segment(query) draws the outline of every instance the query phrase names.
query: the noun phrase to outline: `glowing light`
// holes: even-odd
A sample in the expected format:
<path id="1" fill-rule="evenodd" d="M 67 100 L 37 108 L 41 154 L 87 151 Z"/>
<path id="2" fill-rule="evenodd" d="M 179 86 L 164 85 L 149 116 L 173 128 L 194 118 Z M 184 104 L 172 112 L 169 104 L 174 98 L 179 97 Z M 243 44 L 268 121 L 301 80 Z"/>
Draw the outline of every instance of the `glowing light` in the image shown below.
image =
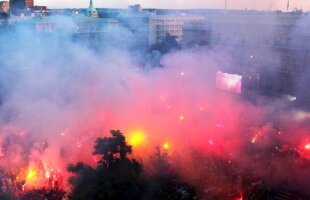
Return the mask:
<path id="1" fill-rule="evenodd" d="M 296 120 L 300 121 L 305 120 L 309 118 L 310 118 L 310 113 L 308 112 L 300 111 L 298 111 L 293 114 L 295 120 Z"/>
<path id="2" fill-rule="evenodd" d="M 235 200 L 243 200 L 243 194 L 241 192 L 240 197 L 239 197 Z"/>
<path id="3" fill-rule="evenodd" d="M 31 167 L 28 171 L 26 178 L 26 181 L 29 182 L 33 181 L 37 179 L 37 175 L 38 175 L 36 170 L 32 168 Z"/>
<path id="4" fill-rule="evenodd" d="M 145 140 L 145 136 L 143 132 L 141 131 L 137 131 L 133 133 L 129 138 L 129 144 L 132 146 L 137 146 L 143 144 Z"/>
<path id="5" fill-rule="evenodd" d="M 60 135 L 63 136 L 65 135 L 65 132 L 61 132 Z"/>
<path id="6" fill-rule="evenodd" d="M 204 111 L 204 108 L 202 107 L 199 108 L 200 111 Z"/>
<path id="7" fill-rule="evenodd" d="M 252 138 L 251 142 L 254 143 L 258 140 L 259 136 L 263 133 L 260 131 Z"/>
<path id="8" fill-rule="evenodd" d="M 181 72 L 181 76 L 184 76 L 186 74 L 183 72 Z"/>
<path id="9" fill-rule="evenodd" d="M 297 97 L 289 95 L 284 96 L 286 97 L 288 101 L 293 102 L 297 100 Z"/>
<path id="10" fill-rule="evenodd" d="M 169 143 L 168 144 L 167 142 L 163 144 L 163 148 L 166 150 L 168 150 L 170 146 Z"/>
<path id="11" fill-rule="evenodd" d="M 77 147 L 77 148 L 81 148 L 82 146 L 83 145 L 79 142 L 76 143 Z"/>
<path id="12" fill-rule="evenodd" d="M 310 143 L 308 143 L 304 146 L 306 150 L 310 150 Z"/>
<path id="13" fill-rule="evenodd" d="M 50 178 L 50 174 L 47 170 L 45 173 L 45 176 L 48 180 Z"/>
<path id="14" fill-rule="evenodd" d="M 211 145 L 213 145 L 213 142 L 210 138 L 209 143 Z"/>
<path id="15" fill-rule="evenodd" d="M 242 76 L 235 74 L 231 74 L 219 72 L 217 72 L 216 77 L 216 88 L 223 90 L 225 90 L 236 93 L 241 94 L 242 90 L 241 88 L 242 82 Z"/>
<path id="16" fill-rule="evenodd" d="M 180 115 L 179 118 L 182 122 L 185 118 L 184 115 Z"/>

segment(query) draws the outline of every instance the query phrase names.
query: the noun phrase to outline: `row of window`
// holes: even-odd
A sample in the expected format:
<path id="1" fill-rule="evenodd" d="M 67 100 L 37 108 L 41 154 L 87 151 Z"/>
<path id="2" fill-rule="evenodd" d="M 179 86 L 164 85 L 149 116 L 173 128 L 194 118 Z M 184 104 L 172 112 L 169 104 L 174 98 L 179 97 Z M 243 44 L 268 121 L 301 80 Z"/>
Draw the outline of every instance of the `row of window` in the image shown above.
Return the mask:
<path id="1" fill-rule="evenodd" d="M 174 28 L 182 28 L 182 25 L 180 24 L 175 24 L 171 25 L 156 25 L 156 29 L 166 29 L 171 28 L 169 29 Z"/>
<path id="2" fill-rule="evenodd" d="M 154 20 L 154 19 L 152 20 L 158 23 L 169 22 L 175 22 L 173 23 L 177 22 L 181 23 L 186 22 L 198 21 L 202 21 L 204 19 L 196 18 L 167 18 L 169 19 L 165 18 L 167 19 L 158 19 Z"/>
<path id="3" fill-rule="evenodd" d="M 166 37 L 166 35 L 159 35 L 161 36 L 156 36 L 156 41 L 163 41 Z M 176 36 L 176 39 L 178 42 L 182 40 L 182 36 L 178 36 L 177 38 Z"/>
<path id="4" fill-rule="evenodd" d="M 265 37 L 263 38 L 258 38 L 256 37 L 255 39 L 246 37 L 238 36 L 234 37 L 234 38 L 230 36 L 226 36 L 224 37 L 220 32 L 218 35 L 217 33 L 216 41 L 219 42 L 228 42 L 242 44 L 254 44 L 272 46 L 270 45 L 277 47 L 286 47 L 288 48 L 293 47 L 293 39 L 289 37 L 286 38 L 282 38 L 278 37 L 272 39 L 272 38 Z"/>

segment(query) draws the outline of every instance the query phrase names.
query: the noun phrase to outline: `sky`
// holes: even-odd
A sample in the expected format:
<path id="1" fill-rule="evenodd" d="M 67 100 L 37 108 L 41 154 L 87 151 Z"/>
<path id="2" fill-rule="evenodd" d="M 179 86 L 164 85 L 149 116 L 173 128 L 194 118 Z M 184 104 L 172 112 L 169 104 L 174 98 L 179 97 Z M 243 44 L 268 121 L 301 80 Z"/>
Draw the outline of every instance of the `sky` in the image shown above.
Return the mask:
<path id="1" fill-rule="evenodd" d="M 110 8 L 125 8 L 129 5 L 137 4 L 141 4 L 143 8 L 173 8 L 177 9 L 196 8 L 224 8 L 225 0 L 94 0 L 94 5 L 101 8 L 105 7 Z M 233 9 L 248 9 L 269 10 L 267 9 L 276 10 L 286 10 L 287 4 L 287 0 L 227 0 L 227 4 L 228 8 Z M 45 5 L 51 8 L 78 8 L 87 7 L 89 3 L 89 0 L 35 0 L 35 5 Z M 290 0 L 290 6 L 289 10 L 298 9 L 306 10 L 310 10 L 310 0 Z"/>

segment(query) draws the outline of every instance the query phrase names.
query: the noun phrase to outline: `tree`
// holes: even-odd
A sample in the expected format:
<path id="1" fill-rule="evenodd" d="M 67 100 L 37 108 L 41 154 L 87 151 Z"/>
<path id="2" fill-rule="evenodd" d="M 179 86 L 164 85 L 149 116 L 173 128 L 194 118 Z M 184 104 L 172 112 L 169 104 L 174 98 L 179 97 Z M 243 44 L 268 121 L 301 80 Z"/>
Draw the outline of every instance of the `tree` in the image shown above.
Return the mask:
<path id="1" fill-rule="evenodd" d="M 111 137 L 97 138 L 93 154 L 101 157 L 96 168 L 91 167 L 83 163 L 71 164 L 66 168 L 76 176 L 71 177 L 69 181 L 73 186 L 73 190 L 69 199 L 76 200 L 97 200 L 101 199 L 108 200 L 190 200 L 196 199 L 195 190 L 189 185 L 184 182 L 170 163 L 168 155 L 164 153 L 158 147 L 155 153 L 150 159 L 150 168 L 147 173 L 142 170 L 142 163 L 130 157 L 132 153 L 132 147 L 126 143 L 125 136 L 119 131 L 111 131 Z"/>
<path id="2" fill-rule="evenodd" d="M 100 163 L 106 168 L 113 167 L 117 162 L 126 160 L 127 159 L 127 155 L 132 153 L 132 147 L 126 143 L 125 138 L 120 131 L 115 131 L 111 130 L 112 137 L 110 138 L 98 138 L 96 141 L 95 150 L 93 154 L 96 155 L 102 155 L 102 159 L 98 162 Z"/>
<path id="3" fill-rule="evenodd" d="M 155 152 L 150 158 L 149 163 L 150 165 L 149 174 L 147 174 L 147 198 L 145 199 L 151 200 L 155 200 L 159 199 L 166 200 L 192 200 L 198 198 L 195 191 L 192 186 L 183 181 L 179 173 L 174 168 L 171 164 L 170 159 L 167 153 L 161 151 L 160 147 L 156 147 Z"/>
<path id="4" fill-rule="evenodd" d="M 66 194 L 64 191 L 60 190 L 47 189 L 41 188 L 43 189 L 34 189 L 26 192 L 22 195 L 20 199 L 23 200 L 61 200 L 66 199 Z"/>
<path id="5" fill-rule="evenodd" d="M 71 199 L 82 200 L 108 199 L 119 200 L 134 200 L 141 199 L 142 187 L 142 180 L 139 178 L 142 171 L 142 164 L 136 160 L 128 157 L 132 152 L 131 146 L 126 143 L 125 138 L 121 132 L 112 130 L 111 133 L 111 137 L 98 138 L 96 141 L 94 155 L 98 155 L 102 156 L 95 169 L 81 162 L 74 165 L 68 165 L 67 170 L 76 174 L 76 176 L 70 178 L 70 182 L 74 187 L 71 195 Z"/>
<path id="6" fill-rule="evenodd" d="M 162 54 L 165 54 L 170 52 L 174 50 L 180 50 L 181 48 L 180 44 L 177 41 L 176 36 L 173 36 L 169 34 L 168 33 L 162 42 L 154 44 L 150 48 L 151 51 L 158 51 Z"/>

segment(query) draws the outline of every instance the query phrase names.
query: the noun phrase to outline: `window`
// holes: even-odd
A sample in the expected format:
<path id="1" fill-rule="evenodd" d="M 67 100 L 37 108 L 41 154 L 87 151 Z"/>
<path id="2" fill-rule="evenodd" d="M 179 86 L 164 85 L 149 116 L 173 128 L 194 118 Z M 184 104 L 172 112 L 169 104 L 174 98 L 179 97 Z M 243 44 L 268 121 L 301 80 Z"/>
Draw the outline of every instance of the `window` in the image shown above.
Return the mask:
<path id="1" fill-rule="evenodd" d="M 287 47 L 292 47 L 292 39 L 291 38 L 287 38 Z"/>

